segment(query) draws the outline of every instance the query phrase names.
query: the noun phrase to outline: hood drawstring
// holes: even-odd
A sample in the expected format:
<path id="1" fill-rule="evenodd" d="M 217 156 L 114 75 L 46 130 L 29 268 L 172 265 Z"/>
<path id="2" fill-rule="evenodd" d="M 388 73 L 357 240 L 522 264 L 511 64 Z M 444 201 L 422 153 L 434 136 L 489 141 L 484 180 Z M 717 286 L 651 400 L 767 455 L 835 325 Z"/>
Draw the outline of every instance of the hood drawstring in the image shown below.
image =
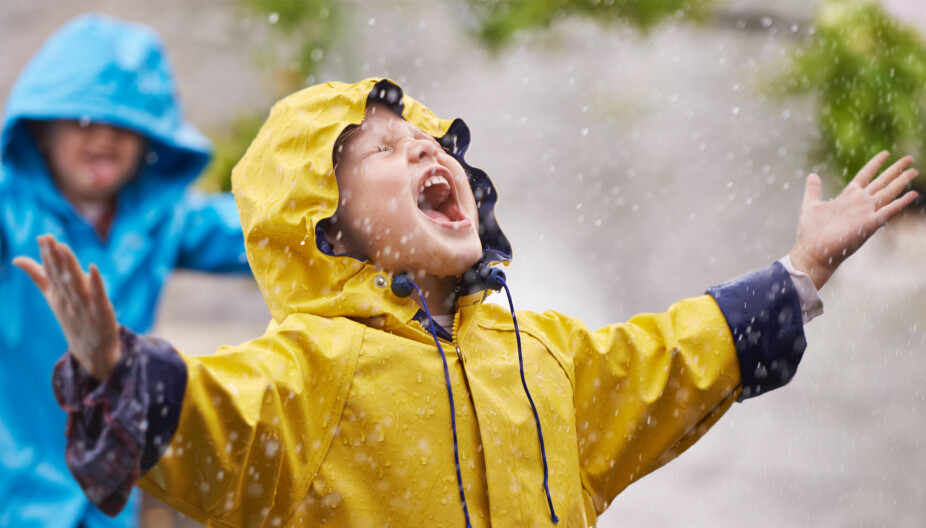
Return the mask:
<path id="1" fill-rule="evenodd" d="M 450 405 L 454 455 L 457 481 L 465 519 L 466 528 L 471 528 L 470 518 L 462 480 L 459 457 L 454 401 L 446 356 L 441 346 L 436 333 L 434 320 L 431 316 L 426 300 L 419 286 L 406 274 L 400 274 L 393 279 L 391 287 L 394 294 L 400 297 L 408 297 L 413 291 L 417 291 L 430 323 L 430 331 L 443 361 L 444 377 Z"/>
<path id="2" fill-rule="evenodd" d="M 549 488 L 549 474 L 542 429 L 538 413 L 527 385 L 524 373 L 524 366 L 520 334 L 510 291 L 506 282 L 504 273 L 501 269 L 487 267 L 479 271 L 487 286 L 497 291 L 504 287 L 508 300 L 517 342 L 520 374 L 522 385 L 531 407 L 535 420 L 542 458 L 544 477 L 543 485 L 550 510 L 552 523 L 556 524 L 559 520 L 555 512 Z"/>
<path id="3" fill-rule="evenodd" d="M 510 291 L 505 280 L 505 275 L 502 270 L 485 266 L 479 270 L 478 275 L 485 286 L 495 291 L 505 290 L 508 300 L 517 342 L 520 374 L 522 385 L 531 407 L 535 419 L 542 458 L 544 476 L 543 485 L 551 515 L 551 520 L 555 525 L 559 520 L 555 512 L 549 488 L 549 473 L 541 424 L 537 410 L 526 383 L 520 334 Z M 468 510 L 463 487 L 458 452 L 454 405 L 446 357 L 437 337 L 435 329 L 435 324 L 431 316 L 426 302 L 420 288 L 406 273 L 396 275 L 392 282 L 392 292 L 399 297 L 409 297 L 413 291 L 417 291 L 429 320 L 431 333 L 443 360 L 446 386 L 450 400 L 452 426 L 457 477 L 467 528 L 471 528 Z"/>

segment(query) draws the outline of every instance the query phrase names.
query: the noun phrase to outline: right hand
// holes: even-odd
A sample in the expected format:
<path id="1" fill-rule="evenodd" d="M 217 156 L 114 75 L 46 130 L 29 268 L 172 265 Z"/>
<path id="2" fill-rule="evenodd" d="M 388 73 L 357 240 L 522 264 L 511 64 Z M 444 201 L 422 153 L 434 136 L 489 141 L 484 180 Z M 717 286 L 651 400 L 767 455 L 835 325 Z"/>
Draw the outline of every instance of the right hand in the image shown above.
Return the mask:
<path id="1" fill-rule="evenodd" d="M 821 200 L 822 184 L 818 176 L 812 174 L 808 177 L 798 225 L 797 243 L 789 254 L 792 264 L 796 269 L 809 275 L 818 291 L 824 285 L 840 264 L 857 250 L 880 228 L 916 199 L 918 195 L 915 191 L 904 193 L 904 189 L 918 175 L 918 171 L 909 168 L 914 158 L 905 156 L 878 175 L 879 170 L 890 154 L 883 151 L 870 160 L 838 196 L 829 200 Z"/>
<path id="2" fill-rule="evenodd" d="M 26 257 L 15 258 L 12 263 L 27 273 L 42 293 L 58 320 L 67 340 L 69 351 L 82 367 L 98 381 L 103 381 L 118 362 L 122 353 L 118 326 L 113 307 L 106 294 L 104 285 L 97 267 L 91 263 L 88 275 L 83 272 L 74 254 L 67 245 L 58 243 L 52 235 L 42 235 L 38 239 L 43 264 Z"/>

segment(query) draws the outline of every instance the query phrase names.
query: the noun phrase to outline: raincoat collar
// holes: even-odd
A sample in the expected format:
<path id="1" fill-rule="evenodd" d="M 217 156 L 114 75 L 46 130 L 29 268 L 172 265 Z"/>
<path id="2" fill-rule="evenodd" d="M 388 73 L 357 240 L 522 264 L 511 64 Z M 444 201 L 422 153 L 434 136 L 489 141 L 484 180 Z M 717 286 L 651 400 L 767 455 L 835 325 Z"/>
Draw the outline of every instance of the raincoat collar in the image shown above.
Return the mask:
<path id="1" fill-rule="evenodd" d="M 133 215 L 143 222 L 153 223 L 174 206 L 179 197 L 204 168 L 211 154 L 211 143 L 183 117 L 170 64 L 161 39 L 148 27 L 96 14 L 87 14 L 73 19 L 51 36 L 26 66 L 14 85 L 6 104 L 0 135 L 0 156 L 3 168 L 0 184 L 28 188 L 52 209 L 60 212 L 73 210 L 53 183 L 28 127 L 28 122 L 63 119 L 104 123 L 138 132 L 148 141 L 148 153 L 135 179 L 119 192 L 120 215 Z M 134 207 L 143 201 L 144 207 Z"/>
<path id="2" fill-rule="evenodd" d="M 308 313 L 325 317 L 347 317 L 386 329 L 407 325 L 420 309 L 414 299 L 397 297 L 391 290 L 392 277 L 369 262 L 333 254 L 319 224 L 333 215 L 337 209 L 338 193 L 332 158 L 335 142 L 346 127 L 362 123 L 367 105 L 373 102 L 383 103 L 409 122 L 436 138 L 466 169 L 477 203 L 483 252 L 481 261 L 461 278 L 462 295 L 483 291 L 475 270 L 483 266 L 509 262 L 512 249 L 495 220 L 494 209 L 498 194 L 485 172 L 466 164 L 464 156 L 470 141 L 469 130 L 461 120 L 441 120 L 421 104 L 405 94 L 398 85 L 387 79 L 368 79 L 352 84 L 332 82 L 307 88 L 278 102 L 246 154 L 233 171 L 232 182 L 240 213 L 251 267 L 275 321 L 280 322 L 293 313 Z"/>

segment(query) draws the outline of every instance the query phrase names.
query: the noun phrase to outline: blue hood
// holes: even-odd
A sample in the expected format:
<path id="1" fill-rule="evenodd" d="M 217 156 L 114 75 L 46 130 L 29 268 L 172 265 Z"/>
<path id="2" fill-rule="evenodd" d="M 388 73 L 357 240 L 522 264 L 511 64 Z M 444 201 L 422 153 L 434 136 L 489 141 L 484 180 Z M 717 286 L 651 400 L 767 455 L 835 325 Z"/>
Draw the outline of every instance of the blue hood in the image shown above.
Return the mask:
<path id="1" fill-rule="evenodd" d="M 17 185 L 16 178 L 42 178 L 44 182 L 25 182 L 42 193 L 42 200 L 58 207 L 69 207 L 53 185 L 27 125 L 29 120 L 69 119 L 104 123 L 136 131 L 147 139 L 149 153 L 137 178 L 120 192 L 120 210 L 123 202 L 145 204 L 145 216 L 152 220 L 159 216 L 153 213 L 176 202 L 192 180 L 196 178 L 210 158 L 211 144 L 198 130 L 184 120 L 170 64 L 159 36 L 148 27 L 94 14 L 76 17 L 50 37 L 26 67 L 15 84 L 7 101 L 0 140 L 0 157 L 4 169 L 0 179 L 0 185 Z"/>

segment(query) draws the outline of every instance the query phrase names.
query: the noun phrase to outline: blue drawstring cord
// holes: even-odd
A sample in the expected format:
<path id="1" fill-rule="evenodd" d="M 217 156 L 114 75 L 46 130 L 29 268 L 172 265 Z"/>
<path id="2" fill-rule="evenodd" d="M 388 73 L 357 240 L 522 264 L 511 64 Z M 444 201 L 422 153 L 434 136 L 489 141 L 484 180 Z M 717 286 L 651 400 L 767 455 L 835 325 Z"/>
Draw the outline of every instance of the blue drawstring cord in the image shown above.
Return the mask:
<path id="1" fill-rule="evenodd" d="M 393 293 L 400 297 L 407 297 L 412 293 L 413 289 L 417 291 L 430 323 L 430 332 L 440 353 L 443 363 L 445 382 L 450 405 L 453 440 L 453 446 L 458 486 L 467 528 L 472 528 L 462 480 L 459 457 L 454 401 L 446 356 L 439 342 L 435 329 L 435 324 L 429 310 L 428 305 L 419 286 L 406 274 L 400 274 L 393 279 L 392 286 Z"/>
<path id="2" fill-rule="evenodd" d="M 525 380 L 523 358 L 520 334 L 510 291 L 506 282 L 504 273 L 500 270 L 492 268 L 486 274 L 485 280 L 489 286 L 496 290 L 504 288 L 507 296 L 517 341 L 520 375 L 523 387 L 530 404 L 535 419 L 543 463 L 544 478 L 543 485 L 550 510 L 552 522 L 556 524 L 559 520 L 555 512 L 548 483 L 549 479 L 548 463 L 545 451 L 545 446 L 541 424 L 537 410 Z"/>
<path id="3" fill-rule="evenodd" d="M 479 276 L 486 286 L 496 291 L 504 288 L 507 296 L 514 326 L 517 343 L 520 375 L 523 387 L 530 404 L 535 420 L 542 457 L 544 476 L 543 486 L 551 513 L 551 520 L 556 525 L 559 520 L 555 512 L 549 488 L 549 473 L 541 424 L 537 410 L 526 383 L 520 334 L 510 291 L 506 282 L 504 272 L 496 268 L 484 267 L 479 272 Z M 435 329 L 435 324 L 420 288 L 408 275 L 403 273 L 395 277 L 392 282 L 391 288 L 394 294 L 400 297 L 409 297 L 413 291 L 417 291 L 430 323 L 430 330 L 443 361 L 446 386 L 450 403 L 457 479 L 465 517 L 467 528 L 471 528 L 468 509 L 463 488 L 458 451 L 454 404 L 446 357 L 437 337 Z"/>

